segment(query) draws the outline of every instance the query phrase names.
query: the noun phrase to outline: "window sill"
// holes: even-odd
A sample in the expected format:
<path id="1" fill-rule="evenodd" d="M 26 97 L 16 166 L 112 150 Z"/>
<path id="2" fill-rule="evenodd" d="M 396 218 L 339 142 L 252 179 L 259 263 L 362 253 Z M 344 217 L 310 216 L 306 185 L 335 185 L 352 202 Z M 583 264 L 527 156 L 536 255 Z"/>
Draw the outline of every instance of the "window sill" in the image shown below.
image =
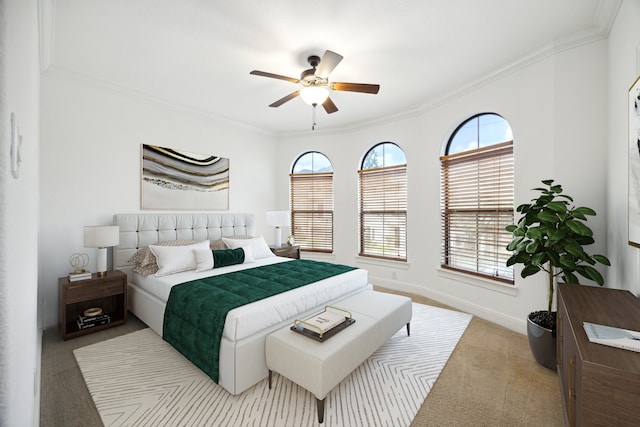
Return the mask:
<path id="1" fill-rule="evenodd" d="M 379 266 L 390 267 L 396 269 L 402 269 L 409 270 L 410 266 L 409 262 L 401 261 L 397 261 L 368 257 L 364 257 L 356 256 L 356 262 L 358 263 Z"/>
<path id="2" fill-rule="evenodd" d="M 478 277 L 465 274 L 460 272 L 439 268 L 438 269 L 438 273 L 440 277 L 466 284 L 479 287 L 512 296 L 517 296 L 518 292 L 518 289 L 516 285 L 511 285 Z"/>

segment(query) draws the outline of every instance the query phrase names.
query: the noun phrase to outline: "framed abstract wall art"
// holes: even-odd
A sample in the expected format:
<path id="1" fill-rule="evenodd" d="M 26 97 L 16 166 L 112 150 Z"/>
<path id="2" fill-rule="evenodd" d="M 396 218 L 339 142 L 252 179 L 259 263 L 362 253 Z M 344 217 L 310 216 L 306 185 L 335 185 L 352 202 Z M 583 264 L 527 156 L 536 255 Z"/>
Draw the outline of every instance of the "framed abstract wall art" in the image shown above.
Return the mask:
<path id="1" fill-rule="evenodd" d="M 170 210 L 229 210 L 229 159 L 217 156 L 193 153 L 171 148 L 142 144 L 141 149 L 141 209 Z"/>
<path id="2" fill-rule="evenodd" d="M 629 157 L 628 174 L 629 179 L 628 186 L 628 223 L 629 230 L 628 243 L 633 246 L 640 248 L 640 77 L 638 77 L 629 90 L 628 97 L 628 122 L 629 126 L 628 137 L 628 153 Z"/>

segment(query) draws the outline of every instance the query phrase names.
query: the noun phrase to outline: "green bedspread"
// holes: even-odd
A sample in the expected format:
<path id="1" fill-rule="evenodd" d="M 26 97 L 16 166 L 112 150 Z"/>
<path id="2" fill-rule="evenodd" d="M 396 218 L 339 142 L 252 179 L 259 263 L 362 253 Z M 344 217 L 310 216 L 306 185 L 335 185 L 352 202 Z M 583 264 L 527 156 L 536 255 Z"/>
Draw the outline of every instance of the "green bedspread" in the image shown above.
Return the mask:
<path id="1" fill-rule="evenodd" d="M 219 351 L 226 315 L 231 309 L 355 269 L 348 266 L 308 260 L 293 260 L 210 277 L 177 285 L 172 287 L 165 311 L 163 329 L 163 338 L 218 383 L 218 369 Z"/>

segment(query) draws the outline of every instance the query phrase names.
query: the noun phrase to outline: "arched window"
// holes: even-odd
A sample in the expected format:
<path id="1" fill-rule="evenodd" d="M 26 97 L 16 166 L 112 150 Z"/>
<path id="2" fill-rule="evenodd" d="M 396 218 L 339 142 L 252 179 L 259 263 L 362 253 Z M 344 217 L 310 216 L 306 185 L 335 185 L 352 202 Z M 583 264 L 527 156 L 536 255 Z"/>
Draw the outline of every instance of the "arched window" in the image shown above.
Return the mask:
<path id="1" fill-rule="evenodd" d="M 333 253 L 333 169 L 330 161 L 324 154 L 314 151 L 304 153 L 294 162 L 290 176 L 291 215 L 292 229 L 296 244 L 300 245 L 302 251 L 323 252 Z"/>
<path id="2" fill-rule="evenodd" d="M 403 151 L 396 143 L 384 142 L 376 145 L 369 150 L 363 158 L 361 168 L 358 172 L 359 176 L 359 198 L 360 240 L 359 255 L 403 261 L 407 261 L 407 240 L 406 236 L 407 212 L 407 194 L 406 159 Z"/>
<path id="3" fill-rule="evenodd" d="M 510 125 L 503 117 L 493 113 L 482 113 L 467 119 L 454 131 L 446 146 L 445 155 L 441 157 L 441 197 L 442 267 L 487 277 L 513 284 L 513 267 L 506 267 L 506 261 L 511 254 L 505 249 L 513 236 L 504 227 L 513 223 L 514 185 L 513 137 Z"/>

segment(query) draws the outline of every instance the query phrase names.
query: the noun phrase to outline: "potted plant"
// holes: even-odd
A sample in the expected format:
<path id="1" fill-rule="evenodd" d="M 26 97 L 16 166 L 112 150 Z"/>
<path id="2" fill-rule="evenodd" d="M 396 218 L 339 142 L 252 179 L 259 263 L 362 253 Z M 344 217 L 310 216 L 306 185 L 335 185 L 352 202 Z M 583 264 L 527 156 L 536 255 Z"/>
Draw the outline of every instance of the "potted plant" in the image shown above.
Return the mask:
<path id="1" fill-rule="evenodd" d="M 596 212 L 592 208 L 572 206 L 573 198 L 563 193 L 562 185 L 554 184 L 554 180 L 543 180 L 544 188 L 534 188 L 541 194 L 530 203 L 519 205 L 516 210 L 523 215 L 516 224 L 508 225 L 505 229 L 513 234 L 513 239 L 506 248 L 513 253 L 507 261 L 507 266 L 522 264 L 521 278 L 525 278 L 543 270 L 548 276 L 548 303 L 547 310 L 535 311 L 528 315 L 527 329 L 530 347 L 537 362 L 550 369 L 556 370 L 555 334 L 556 330 L 556 313 L 552 311 L 556 277 L 567 283 L 579 283 L 578 276 L 596 282 L 599 286 L 604 286 L 604 278 L 594 266 L 598 263 L 609 266 L 610 262 L 605 255 L 589 255 L 583 247 L 594 243 L 592 230 L 585 224 L 588 216 L 595 216 Z"/>

